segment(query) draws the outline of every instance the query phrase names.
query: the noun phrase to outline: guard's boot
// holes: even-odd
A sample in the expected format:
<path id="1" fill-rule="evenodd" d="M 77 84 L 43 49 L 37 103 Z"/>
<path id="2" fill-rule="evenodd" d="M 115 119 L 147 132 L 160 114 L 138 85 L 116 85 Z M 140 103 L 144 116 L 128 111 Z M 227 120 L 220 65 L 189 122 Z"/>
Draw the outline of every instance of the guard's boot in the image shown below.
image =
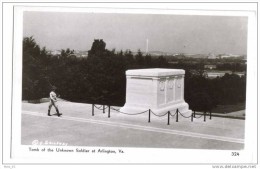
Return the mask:
<path id="1" fill-rule="evenodd" d="M 48 116 L 51 116 L 50 111 L 49 109 L 48 112 Z"/>
<path id="2" fill-rule="evenodd" d="M 57 109 L 56 110 L 58 117 L 59 117 L 63 114 L 59 113 L 59 110 Z"/>

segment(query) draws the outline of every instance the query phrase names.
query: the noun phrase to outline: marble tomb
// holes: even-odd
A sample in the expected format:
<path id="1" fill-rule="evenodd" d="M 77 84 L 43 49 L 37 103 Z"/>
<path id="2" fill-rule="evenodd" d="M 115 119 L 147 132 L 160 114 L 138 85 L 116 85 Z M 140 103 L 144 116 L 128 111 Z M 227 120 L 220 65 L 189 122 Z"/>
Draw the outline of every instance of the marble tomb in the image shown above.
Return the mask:
<path id="1" fill-rule="evenodd" d="M 126 93 L 126 102 L 124 106 L 119 110 L 126 113 L 133 114 L 151 109 L 155 114 L 160 115 L 165 114 L 168 110 L 176 111 L 177 108 L 183 114 L 187 115 L 191 115 L 192 111 L 189 109 L 189 105 L 185 102 L 184 97 L 184 81 L 185 71 L 181 69 L 166 69 L 155 68 L 151 69 L 141 69 L 127 70 L 126 73 L 127 82 Z"/>

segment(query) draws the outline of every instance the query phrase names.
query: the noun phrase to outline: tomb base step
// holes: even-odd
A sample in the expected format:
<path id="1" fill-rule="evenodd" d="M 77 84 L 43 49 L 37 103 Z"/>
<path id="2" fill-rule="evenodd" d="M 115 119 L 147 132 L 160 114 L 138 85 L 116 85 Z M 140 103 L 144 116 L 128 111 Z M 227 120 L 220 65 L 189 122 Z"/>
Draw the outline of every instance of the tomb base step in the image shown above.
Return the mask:
<path id="1" fill-rule="evenodd" d="M 126 104 L 120 110 L 121 112 L 129 114 L 138 114 L 142 112 L 147 111 L 148 114 L 148 110 L 151 109 L 151 111 L 155 114 L 160 116 L 166 114 L 169 110 L 173 116 L 174 115 L 177 109 L 178 109 L 181 114 L 186 116 L 190 116 L 192 113 L 192 112 L 189 108 L 188 104 L 185 102 L 180 103 L 171 105 L 170 105 L 163 107 L 154 107 L 146 105 L 142 105 Z"/>

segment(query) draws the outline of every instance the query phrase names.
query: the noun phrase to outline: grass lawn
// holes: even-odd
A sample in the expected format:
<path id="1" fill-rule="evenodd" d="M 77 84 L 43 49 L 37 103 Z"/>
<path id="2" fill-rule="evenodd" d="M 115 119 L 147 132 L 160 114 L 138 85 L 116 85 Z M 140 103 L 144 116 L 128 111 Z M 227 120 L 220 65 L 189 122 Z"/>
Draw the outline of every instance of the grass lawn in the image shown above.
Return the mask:
<path id="1" fill-rule="evenodd" d="M 212 110 L 213 113 L 221 113 L 225 114 L 227 113 L 234 112 L 242 110 L 245 110 L 245 103 L 238 103 L 240 104 L 232 105 L 219 105 Z"/>

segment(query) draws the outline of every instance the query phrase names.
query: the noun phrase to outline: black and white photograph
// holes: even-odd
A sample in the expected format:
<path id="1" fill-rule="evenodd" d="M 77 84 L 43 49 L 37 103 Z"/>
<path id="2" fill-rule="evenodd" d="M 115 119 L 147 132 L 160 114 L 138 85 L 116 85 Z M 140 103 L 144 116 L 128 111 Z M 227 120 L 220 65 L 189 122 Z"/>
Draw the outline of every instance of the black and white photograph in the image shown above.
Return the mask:
<path id="1" fill-rule="evenodd" d="M 197 4 L 194 10 L 187 4 L 181 5 L 172 3 L 171 8 L 144 8 L 128 8 L 123 4 L 122 8 L 113 7 L 101 8 L 89 7 L 78 4 L 59 6 L 52 4 L 27 6 L 19 5 L 13 7 L 13 37 L 11 71 L 12 82 L 10 124 L 11 135 L 9 139 L 9 148 L 10 158 L 24 159 L 28 164 L 30 158 L 34 158 L 33 163 L 67 163 L 112 163 L 167 164 L 248 163 L 247 168 L 256 168 L 257 130 L 257 103 L 255 95 L 257 74 L 256 69 L 257 59 L 256 46 L 256 18 L 253 10 L 234 10 L 227 8 L 237 3 L 234 3 L 221 11 L 219 3 L 216 10 L 203 10 L 203 4 Z M 52 159 L 60 155 L 58 161 Z M 244 4 L 238 4 L 238 9 Z"/>

